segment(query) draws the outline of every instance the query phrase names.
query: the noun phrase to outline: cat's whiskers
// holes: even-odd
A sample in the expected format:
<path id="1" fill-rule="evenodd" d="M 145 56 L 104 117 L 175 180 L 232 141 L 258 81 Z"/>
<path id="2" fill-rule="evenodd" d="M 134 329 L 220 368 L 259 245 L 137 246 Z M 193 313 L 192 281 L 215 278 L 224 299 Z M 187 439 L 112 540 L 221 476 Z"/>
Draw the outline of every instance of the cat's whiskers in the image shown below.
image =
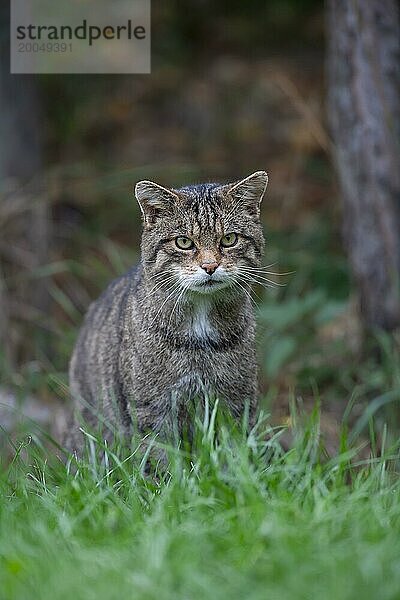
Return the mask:
<path id="1" fill-rule="evenodd" d="M 239 273 L 239 279 L 243 282 L 245 282 L 250 286 L 257 284 L 263 287 L 274 288 L 275 286 L 263 281 L 258 280 L 243 273 Z"/>
<path id="2" fill-rule="evenodd" d="M 168 275 L 164 276 L 158 280 L 154 280 L 148 283 L 150 283 L 150 284 L 153 288 L 164 284 L 165 283 L 173 280 L 176 279 L 176 275 L 175 274 L 173 275 Z"/>
<path id="3" fill-rule="evenodd" d="M 269 266 L 273 266 L 274 265 L 270 265 L 265 267 L 252 267 L 248 265 L 244 265 L 246 266 L 240 266 L 240 268 L 253 273 L 258 273 L 267 275 L 282 276 L 286 276 L 291 275 L 295 273 L 295 271 L 289 272 L 280 273 L 276 272 L 268 271 Z"/>
<path id="4" fill-rule="evenodd" d="M 252 297 L 251 294 L 248 289 L 245 288 L 244 285 L 241 284 L 237 278 L 232 278 L 232 282 L 234 286 L 238 286 L 247 296 L 250 300 L 251 304 L 255 304 L 253 305 L 256 306 L 256 302 L 255 301 Z"/>
<path id="5" fill-rule="evenodd" d="M 149 298 L 155 295 L 156 293 L 164 290 L 164 288 L 168 288 L 169 284 L 176 279 L 175 275 L 164 280 L 159 283 L 155 283 L 152 288 L 150 293 L 148 294 L 148 298 Z"/>
<path id="6" fill-rule="evenodd" d="M 173 270 L 170 269 L 166 270 L 160 271 L 146 278 L 150 281 L 151 280 L 160 278 L 164 276 L 165 275 L 171 275 Z"/>
<path id="7" fill-rule="evenodd" d="M 255 269 L 268 269 L 277 265 L 279 263 L 276 261 L 273 263 L 271 263 L 267 265 L 257 266 L 253 266 L 246 263 L 244 266 L 248 268 Z"/>
<path id="8" fill-rule="evenodd" d="M 263 281 L 264 280 L 259 280 L 253 277 L 251 277 L 245 276 L 242 272 L 241 277 L 242 279 L 247 281 L 249 284 L 253 285 L 259 285 L 266 288 L 275 289 L 278 287 L 272 283 Z"/>
<path id="9" fill-rule="evenodd" d="M 242 276 L 247 278 L 257 284 L 262 285 L 273 288 L 278 287 L 285 287 L 286 284 L 280 283 L 273 281 L 262 275 L 253 272 L 249 272 L 245 269 L 239 268 L 238 271 Z"/>
<path id="10" fill-rule="evenodd" d="M 183 286 L 182 290 L 178 296 L 178 297 L 172 309 L 169 319 L 168 324 L 168 328 L 170 326 L 173 314 L 175 310 L 178 306 L 180 302 L 183 298 L 190 286 L 190 284 L 186 283 L 187 284 L 183 284 Z"/>
<path id="11" fill-rule="evenodd" d="M 254 294 L 254 296 L 259 300 L 257 301 L 262 302 L 262 300 L 258 294 L 255 291 L 253 287 L 254 282 L 250 280 L 245 279 L 244 277 L 239 274 L 239 275 L 236 280 L 243 284 L 244 287 L 249 290 L 250 294 Z"/>
<path id="12" fill-rule="evenodd" d="M 242 273 L 240 277 L 241 280 L 246 282 L 249 286 L 255 285 L 259 285 L 266 288 L 274 289 L 277 287 L 275 286 L 270 284 L 256 279 L 255 278 L 251 278 L 246 276 Z"/>
<path id="13" fill-rule="evenodd" d="M 150 326 L 154 326 L 153 325 L 157 319 L 163 308 L 169 299 L 174 295 L 181 285 L 181 281 L 176 281 L 168 290 L 167 288 L 167 293 L 170 292 L 164 300 L 150 325 Z"/>

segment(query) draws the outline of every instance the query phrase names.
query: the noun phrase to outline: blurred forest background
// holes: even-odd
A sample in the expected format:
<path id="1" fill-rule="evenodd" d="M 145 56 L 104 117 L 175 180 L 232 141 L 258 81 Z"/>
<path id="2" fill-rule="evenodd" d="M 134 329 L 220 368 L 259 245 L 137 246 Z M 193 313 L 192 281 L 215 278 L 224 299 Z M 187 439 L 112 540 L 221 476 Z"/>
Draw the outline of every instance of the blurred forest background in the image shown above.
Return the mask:
<path id="1" fill-rule="evenodd" d="M 274 264 L 274 270 L 289 274 L 276 280 L 286 285 L 272 290 L 256 289 L 263 405 L 275 424 L 290 424 L 289 404 L 308 410 L 316 401 L 322 404 L 322 429 L 327 445 L 335 445 L 340 422 L 351 414 L 352 425 L 360 430 L 373 414 L 397 426 L 400 376 L 398 337 L 395 327 L 365 329 L 360 318 L 359 300 L 343 242 L 342 205 L 327 114 L 327 79 L 326 6 L 318 0 L 255 0 L 251 2 L 199 0 L 188 2 L 152 2 L 152 75 L 129 76 L 8 76 L 6 18 L 2 15 L 0 150 L 0 375 L 1 425 L 14 428 L 19 410 L 52 429 L 67 402 L 67 365 L 84 311 L 112 279 L 138 260 L 141 229 L 140 214 L 133 195 L 134 183 L 147 177 L 165 186 L 178 186 L 192 182 L 236 180 L 258 169 L 267 169 L 271 181 L 261 210 L 268 244 L 264 264 Z"/>

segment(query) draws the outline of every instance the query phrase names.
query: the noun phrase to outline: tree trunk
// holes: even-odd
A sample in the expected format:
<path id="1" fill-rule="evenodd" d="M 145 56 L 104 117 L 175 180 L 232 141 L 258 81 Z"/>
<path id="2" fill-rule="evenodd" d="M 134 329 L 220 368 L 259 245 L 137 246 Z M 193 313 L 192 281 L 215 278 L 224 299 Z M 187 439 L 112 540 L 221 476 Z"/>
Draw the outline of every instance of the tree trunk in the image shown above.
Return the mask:
<path id="1" fill-rule="evenodd" d="M 4 267 L 0 269 L 0 276 L 12 277 L 18 272 L 22 275 L 21 268 L 26 271 L 27 278 L 20 277 L 18 286 L 10 290 L 0 280 L 0 331 L 2 348 L 10 346 L 10 333 L 6 315 L 12 316 L 14 305 L 34 307 L 45 314 L 48 307 L 48 296 L 45 288 L 29 280 L 29 272 L 48 261 L 49 239 L 49 228 L 48 207 L 42 196 L 43 180 L 42 123 L 36 75 L 10 75 L 9 2 L 2 2 L 0 7 L 0 259 Z M 30 337 L 25 323 L 19 335 L 22 347 Z"/>
<path id="2" fill-rule="evenodd" d="M 334 155 L 343 202 L 344 235 L 353 274 L 358 288 L 362 318 L 366 328 L 383 328 L 390 331 L 400 325 L 400 87 L 400 29 L 399 6 L 397 0 L 327 0 L 328 76 L 328 110 L 334 145 Z"/>

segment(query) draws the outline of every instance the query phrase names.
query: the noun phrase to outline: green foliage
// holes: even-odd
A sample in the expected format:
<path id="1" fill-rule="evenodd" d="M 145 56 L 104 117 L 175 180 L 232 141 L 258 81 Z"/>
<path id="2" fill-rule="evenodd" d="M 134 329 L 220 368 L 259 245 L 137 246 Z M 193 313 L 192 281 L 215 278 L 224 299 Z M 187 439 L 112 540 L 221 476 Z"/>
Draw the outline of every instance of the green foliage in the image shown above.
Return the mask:
<path id="1" fill-rule="evenodd" d="M 283 235 L 273 234 L 268 236 L 271 241 L 266 256 L 274 258 L 283 266 L 282 270 L 290 272 L 284 277 L 279 277 L 276 281 L 287 284 L 276 293 L 269 291 L 264 294 L 263 301 L 259 306 L 258 315 L 262 355 L 261 362 L 268 381 L 274 380 L 285 372 L 295 373 L 299 387 L 309 386 L 311 381 L 324 385 L 338 379 L 334 371 L 335 367 L 329 368 L 329 361 L 321 361 L 321 344 L 318 338 L 319 330 L 341 316 L 348 307 L 350 289 L 346 263 L 342 255 L 332 243 L 332 233 L 329 226 L 320 221 L 301 231 L 287 232 Z M 345 356 L 349 349 L 337 347 L 340 343 L 335 345 L 325 343 L 323 351 L 327 355 L 340 352 Z M 277 253 L 278 248 L 285 249 Z"/>
<path id="2" fill-rule="evenodd" d="M 343 431 L 341 452 L 325 463 L 319 435 L 319 413 L 316 408 L 307 429 L 297 432 L 294 448 L 284 453 L 279 446 L 280 431 L 270 429 L 262 419 L 248 437 L 214 409 L 203 421 L 197 423 L 193 450 L 169 450 L 170 463 L 168 471 L 156 467 L 151 476 L 145 474 L 144 461 L 135 443 L 130 450 L 117 445 L 110 449 L 89 433 L 83 458 L 71 458 L 63 463 L 41 446 L 40 439 L 30 439 L 14 448 L 12 464 L 2 466 L 0 481 L 0 574 L 2 598 L 70 599 L 135 598 L 157 599 L 250 598 L 254 600 L 267 598 L 388 599 L 397 598 L 399 586 L 400 519 L 399 482 L 395 467 L 399 458 L 398 447 L 383 449 L 381 457 L 355 464 L 357 451 Z"/>

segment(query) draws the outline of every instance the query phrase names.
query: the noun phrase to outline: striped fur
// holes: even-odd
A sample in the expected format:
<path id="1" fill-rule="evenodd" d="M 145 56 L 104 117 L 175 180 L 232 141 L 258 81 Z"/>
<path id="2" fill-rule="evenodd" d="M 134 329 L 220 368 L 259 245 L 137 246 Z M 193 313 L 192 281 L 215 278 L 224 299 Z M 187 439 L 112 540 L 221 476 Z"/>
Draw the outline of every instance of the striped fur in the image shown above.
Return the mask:
<path id="1" fill-rule="evenodd" d="M 255 351 L 255 324 L 249 290 L 250 281 L 239 276 L 241 267 L 254 268 L 259 266 L 265 246 L 259 218 L 260 203 L 267 184 L 266 172 L 258 172 L 239 182 L 223 185 L 213 183 L 196 185 L 170 190 L 149 181 L 139 182 L 136 186 L 136 196 L 142 211 L 144 224 L 140 265 L 111 283 L 99 299 L 90 306 L 73 353 L 70 366 L 70 389 L 78 412 L 67 437 L 69 447 L 79 448 L 78 429 L 81 416 L 92 425 L 96 425 L 99 419 L 129 438 L 137 427 L 141 433 L 152 432 L 167 438 L 173 431 L 181 431 L 186 426 L 191 405 L 204 403 L 205 397 L 218 398 L 225 404 L 234 416 L 240 418 L 247 402 L 253 420 L 257 401 L 257 369 Z M 193 241 L 195 247 L 187 251 L 177 247 L 175 239 L 182 235 Z M 237 233 L 237 244 L 228 248 L 222 246 L 221 238 L 228 233 Z M 210 276 L 200 265 L 213 262 L 219 267 Z"/>

